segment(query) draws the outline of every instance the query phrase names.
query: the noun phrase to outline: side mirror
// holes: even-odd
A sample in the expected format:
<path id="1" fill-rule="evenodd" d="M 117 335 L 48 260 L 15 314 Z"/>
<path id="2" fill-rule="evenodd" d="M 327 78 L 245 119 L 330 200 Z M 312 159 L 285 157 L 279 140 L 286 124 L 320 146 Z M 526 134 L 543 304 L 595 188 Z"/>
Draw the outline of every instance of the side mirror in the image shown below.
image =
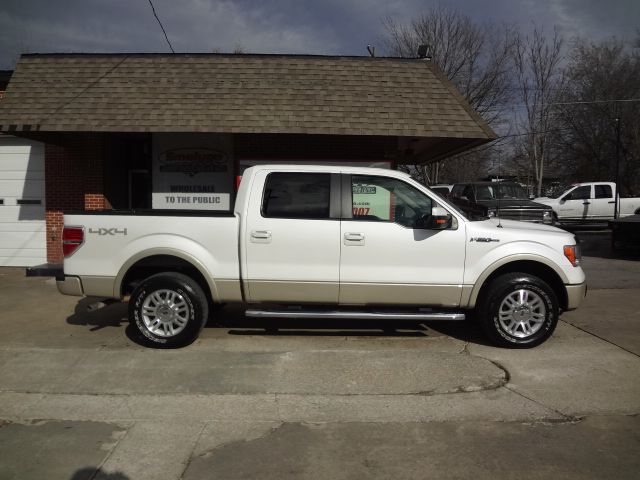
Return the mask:
<path id="1" fill-rule="evenodd" d="M 452 225 L 452 217 L 443 207 L 433 207 L 430 213 L 425 214 L 416 221 L 415 228 L 421 229 L 438 230 L 450 229 Z"/>

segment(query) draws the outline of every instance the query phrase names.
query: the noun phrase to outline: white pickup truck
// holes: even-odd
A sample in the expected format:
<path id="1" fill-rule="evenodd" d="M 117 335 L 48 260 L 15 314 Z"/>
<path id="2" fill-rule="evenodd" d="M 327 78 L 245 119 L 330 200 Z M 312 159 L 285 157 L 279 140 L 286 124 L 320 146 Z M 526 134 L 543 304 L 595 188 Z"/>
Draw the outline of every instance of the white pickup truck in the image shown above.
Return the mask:
<path id="1" fill-rule="evenodd" d="M 609 182 L 588 182 L 573 185 L 554 197 L 544 197 L 536 198 L 535 202 L 544 204 L 553 208 L 555 220 L 565 224 L 580 223 L 604 223 L 614 219 L 615 201 L 614 202 L 615 183 Z M 618 197 L 618 218 L 640 213 L 640 198 L 622 198 Z"/>
<path id="2" fill-rule="evenodd" d="M 64 270 L 58 277 L 58 290 L 65 294 L 128 299 L 130 319 L 147 342 L 168 347 L 188 344 L 198 336 L 215 304 L 241 302 L 249 304 L 245 315 L 256 317 L 375 319 L 463 320 L 471 309 L 487 334 L 498 346 L 529 347 L 542 343 L 554 332 L 560 312 L 576 308 L 586 293 L 585 275 L 580 265 L 580 252 L 573 235 L 550 226 L 492 219 L 471 221 L 452 204 L 401 172 L 369 168 L 274 165 L 248 168 L 243 175 L 233 212 L 177 211 L 116 212 L 112 211 L 66 215 L 63 234 Z"/>

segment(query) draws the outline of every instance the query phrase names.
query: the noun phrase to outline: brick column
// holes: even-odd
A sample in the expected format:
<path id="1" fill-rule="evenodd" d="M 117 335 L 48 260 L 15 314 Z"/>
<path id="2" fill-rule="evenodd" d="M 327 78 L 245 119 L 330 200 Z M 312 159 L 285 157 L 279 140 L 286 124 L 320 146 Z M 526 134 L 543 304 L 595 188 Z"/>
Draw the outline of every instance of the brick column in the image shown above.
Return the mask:
<path id="1" fill-rule="evenodd" d="M 74 136 L 73 140 L 66 142 L 64 146 L 46 144 L 45 149 L 46 222 L 47 240 L 47 261 L 51 263 L 61 263 L 63 258 L 61 241 L 63 222 L 63 211 L 99 210 L 111 208 L 108 201 L 104 195 L 103 152 L 104 139 L 101 135 L 79 133 Z"/>

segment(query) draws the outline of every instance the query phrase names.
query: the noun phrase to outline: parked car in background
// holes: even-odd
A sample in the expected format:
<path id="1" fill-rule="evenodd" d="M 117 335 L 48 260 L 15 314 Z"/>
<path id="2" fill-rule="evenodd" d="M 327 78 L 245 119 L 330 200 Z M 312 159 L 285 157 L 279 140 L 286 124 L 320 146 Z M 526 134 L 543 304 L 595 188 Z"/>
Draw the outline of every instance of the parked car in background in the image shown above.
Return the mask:
<path id="1" fill-rule="evenodd" d="M 431 190 L 435 192 L 444 197 L 448 197 L 453 187 L 453 185 L 438 184 L 439 185 L 433 185 L 429 187 Z"/>
<path id="2" fill-rule="evenodd" d="M 536 198 L 535 201 L 549 206 L 553 209 L 557 221 L 567 224 L 572 223 L 603 223 L 614 219 L 615 203 L 614 199 L 615 183 L 609 182 L 587 182 L 573 185 L 553 198 L 549 197 Z M 640 198 L 622 198 L 618 197 L 618 216 L 623 217 L 635 214 L 640 214 Z"/>
<path id="3" fill-rule="evenodd" d="M 553 211 L 551 207 L 532 201 L 523 187 L 515 182 L 470 182 L 468 183 L 458 183 L 453 186 L 450 196 L 450 200 L 463 209 L 465 203 L 476 204 L 486 208 L 489 217 L 499 217 L 505 219 L 549 224 L 553 224 Z"/>
<path id="4" fill-rule="evenodd" d="M 621 251 L 627 249 L 640 249 L 640 214 L 637 214 L 609 221 L 608 225 L 612 232 L 611 246 L 613 251 Z"/>

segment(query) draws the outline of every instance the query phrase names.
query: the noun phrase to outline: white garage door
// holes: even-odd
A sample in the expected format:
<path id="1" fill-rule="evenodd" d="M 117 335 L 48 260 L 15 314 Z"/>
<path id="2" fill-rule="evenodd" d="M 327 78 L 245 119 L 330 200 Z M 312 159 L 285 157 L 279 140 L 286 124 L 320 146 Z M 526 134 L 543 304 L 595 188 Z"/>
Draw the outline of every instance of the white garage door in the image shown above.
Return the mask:
<path id="1" fill-rule="evenodd" d="M 46 263 L 45 191 L 44 160 L 44 143 L 8 136 L 0 135 L 0 266 L 31 266 Z"/>

